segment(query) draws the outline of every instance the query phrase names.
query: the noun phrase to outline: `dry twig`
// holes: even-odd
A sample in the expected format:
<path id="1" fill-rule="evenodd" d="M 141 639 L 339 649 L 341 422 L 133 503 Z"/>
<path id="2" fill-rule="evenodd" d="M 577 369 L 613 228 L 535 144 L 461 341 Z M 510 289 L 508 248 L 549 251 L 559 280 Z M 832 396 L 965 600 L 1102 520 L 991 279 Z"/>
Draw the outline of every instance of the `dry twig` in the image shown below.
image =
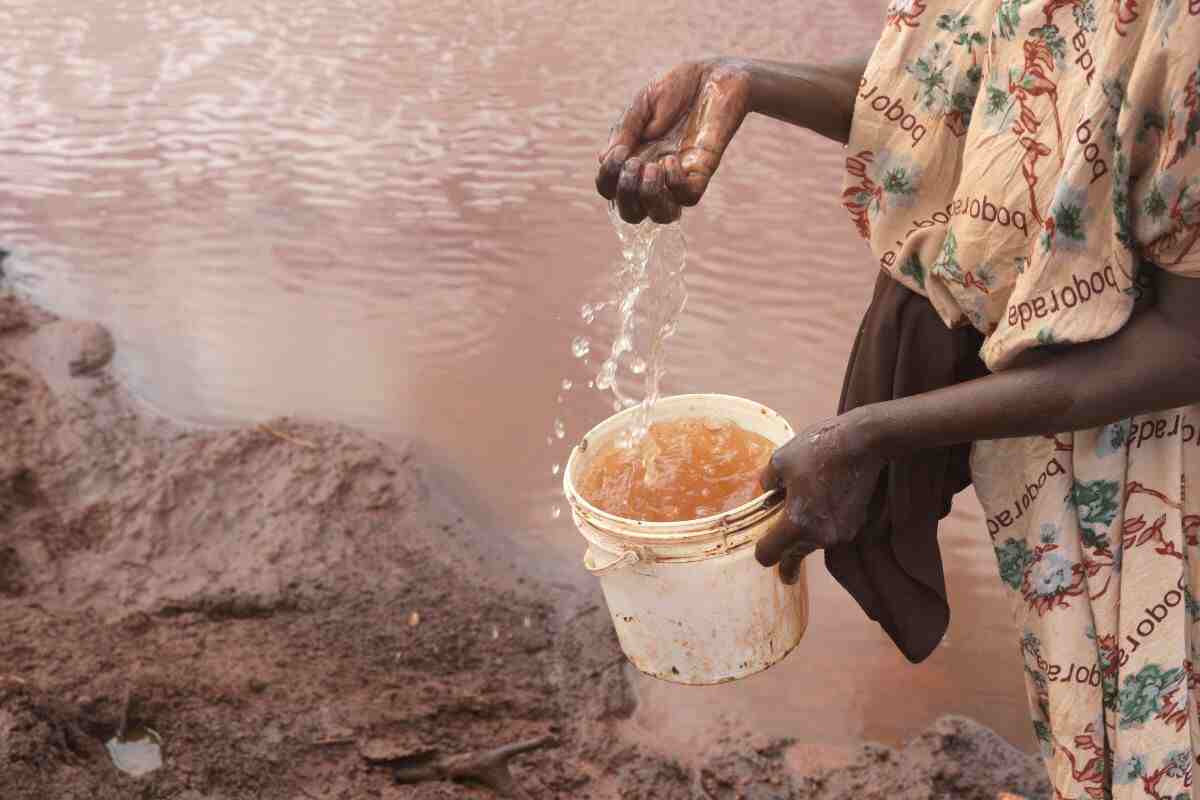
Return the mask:
<path id="1" fill-rule="evenodd" d="M 509 769 L 510 760 L 518 755 L 554 745 L 557 741 L 551 736 L 543 736 L 484 751 L 447 756 L 440 756 L 435 753 L 424 753 L 396 758 L 366 759 L 371 765 L 392 768 L 396 782 L 403 784 L 442 780 L 474 782 L 489 787 L 499 796 L 526 800 L 530 796 L 516 784 Z"/>
<path id="2" fill-rule="evenodd" d="M 305 448 L 314 449 L 318 446 L 315 443 L 286 434 L 274 428 L 266 423 L 260 423 L 257 427 L 260 431 L 276 437 L 280 439 Z"/>

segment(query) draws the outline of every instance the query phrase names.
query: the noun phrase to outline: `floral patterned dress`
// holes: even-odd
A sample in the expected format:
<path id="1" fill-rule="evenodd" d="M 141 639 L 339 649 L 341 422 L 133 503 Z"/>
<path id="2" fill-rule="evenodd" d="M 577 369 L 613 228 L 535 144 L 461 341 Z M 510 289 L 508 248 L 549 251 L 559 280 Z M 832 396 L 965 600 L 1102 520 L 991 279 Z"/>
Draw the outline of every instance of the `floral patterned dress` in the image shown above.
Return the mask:
<path id="1" fill-rule="evenodd" d="M 986 335 L 982 356 L 992 370 L 1003 370 L 1022 352 L 1049 343 L 1079 343 L 1106 337 L 1125 325 L 1145 295 L 1147 262 L 1188 277 L 1200 274 L 1200 0 L 895 0 L 887 11 L 884 33 L 860 85 L 848 153 L 844 205 L 885 271 L 928 298 L 949 325 L 973 325 Z M 1200 751 L 1200 497 L 1186 491 L 1189 474 L 1200 480 L 1200 405 L 1143 416 L 1077 434 L 976 443 L 972 471 L 1005 586 L 1011 591 L 1035 730 L 1058 798 L 1200 798 L 1193 775 Z"/>

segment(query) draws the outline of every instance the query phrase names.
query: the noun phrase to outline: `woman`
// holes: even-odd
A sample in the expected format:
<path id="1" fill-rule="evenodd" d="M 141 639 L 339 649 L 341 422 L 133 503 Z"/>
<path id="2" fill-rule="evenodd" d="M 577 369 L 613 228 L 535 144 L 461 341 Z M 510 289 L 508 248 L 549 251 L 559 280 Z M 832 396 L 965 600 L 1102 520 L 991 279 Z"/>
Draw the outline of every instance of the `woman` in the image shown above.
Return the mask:
<path id="1" fill-rule="evenodd" d="M 753 111 L 806 127 L 849 146 L 844 206 L 888 275 L 926 297 L 948 327 L 973 326 L 985 337 L 980 353 L 991 374 L 936 391 L 855 409 L 806 430 L 774 455 L 766 480 L 787 490 L 784 519 L 757 547 L 762 565 L 786 564 L 853 538 L 862 527 L 876 479 L 887 462 L 914 451 L 972 442 L 971 470 L 1006 585 L 1012 591 L 1035 729 L 1058 797 L 1193 797 L 1192 770 L 1200 751 L 1197 583 L 1200 576 L 1200 492 L 1185 490 L 1200 472 L 1200 280 L 1200 122 L 1200 3 L 1195 0 L 965 0 L 894 0 L 872 57 L 828 67 L 726 59 L 677 66 L 642 90 L 618 123 L 602 156 L 596 185 L 628 221 L 670 221 L 700 199 L 743 119 Z"/>

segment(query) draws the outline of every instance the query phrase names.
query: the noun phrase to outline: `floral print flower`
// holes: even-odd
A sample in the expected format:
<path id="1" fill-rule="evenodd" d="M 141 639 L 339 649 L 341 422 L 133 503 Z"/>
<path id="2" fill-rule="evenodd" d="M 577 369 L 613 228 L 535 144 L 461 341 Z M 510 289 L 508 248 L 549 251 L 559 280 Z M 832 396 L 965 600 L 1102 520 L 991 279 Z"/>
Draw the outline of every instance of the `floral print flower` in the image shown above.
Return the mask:
<path id="1" fill-rule="evenodd" d="M 1073 250 L 1080 250 L 1086 242 L 1087 217 L 1086 208 L 1086 192 L 1074 189 L 1065 185 L 1060 185 L 1045 221 L 1041 242 L 1043 252 L 1047 253 L 1057 247 Z"/>
<path id="2" fill-rule="evenodd" d="M 1006 39 L 1013 39 L 1020 24 L 1021 8 L 1028 4 L 1031 0 L 1002 0 L 996 15 L 996 25 L 993 30 L 994 34 Z"/>
<path id="3" fill-rule="evenodd" d="M 1116 481 L 1104 480 L 1080 481 L 1076 480 L 1066 500 L 1068 505 L 1076 509 L 1081 522 L 1091 524 L 1110 525 L 1115 518 L 1118 510 L 1117 496 L 1120 488 Z"/>
<path id="4" fill-rule="evenodd" d="M 1008 539 L 1003 544 L 996 547 L 996 553 L 999 563 L 1000 575 L 1003 582 L 1014 590 L 1019 590 L 1022 585 L 1025 573 L 1032 560 L 1032 554 L 1024 540 Z"/>
<path id="5" fill-rule="evenodd" d="M 1096 451 L 1098 456 L 1104 458 L 1124 451 L 1124 447 L 1128 436 L 1130 421 L 1126 419 L 1108 425 L 1101 429 L 1097 440 Z"/>
<path id="6" fill-rule="evenodd" d="M 1078 0 L 1073 4 L 1072 11 L 1075 23 L 1082 32 L 1087 33 L 1095 33 L 1098 29 L 1095 5 L 1094 0 Z"/>
<path id="7" fill-rule="evenodd" d="M 1135 754 L 1116 764 L 1113 770 L 1113 783 L 1120 785 L 1132 784 L 1145 774 L 1145 768 L 1143 756 Z"/>
<path id="8" fill-rule="evenodd" d="M 1120 726 L 1123 730 L 1145 724 L 1161 710 L 1164 697 L 1181 683 L 1184 677 L 1184 672 L 1181 668 L 1163 669 L 1159 664 L 1148 664 L 1137 673 L 1126 679 L 1119 692 Z"/>
<path id="9" fill-rule="evenodd" d="M 919 288 L 924 289 L 925 285 L 925 269 L 917 253 L 913 253 L 900 267 L 900 273 L 912 279 Z"/>
<path id="10" fill-rule="evenodd" d="M 1069 560 L 1059 553 L 1051 552 L 1043 555 L 1034 565 L 1032 577 L 1032 588 L 1034 593 L 1042 597 L 1051 597 L 1069 588 L 1073 580 L 1073 565 Z"/>

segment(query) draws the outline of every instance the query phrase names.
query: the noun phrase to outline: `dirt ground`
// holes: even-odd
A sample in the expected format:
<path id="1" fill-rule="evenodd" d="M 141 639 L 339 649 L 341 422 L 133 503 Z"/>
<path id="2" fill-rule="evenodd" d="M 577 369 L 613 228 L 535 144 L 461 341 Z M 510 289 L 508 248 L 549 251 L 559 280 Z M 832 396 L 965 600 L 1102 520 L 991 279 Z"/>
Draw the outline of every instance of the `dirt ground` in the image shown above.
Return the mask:
<path id="1" fill-rule="evenodd" d="M 173 798 L 192 800 L 491 797 L 502 794 L 540 798 L 748 798 L 995 798 L 1004 791 L 1035 798 L 1046 792 L 1041 766 L 966 718 L 945 718 L 901 750 L 870 745 L 830 763 L 784 741 L 765 740 L 736 725 L 708 753 L 655 753 L 621 739 L 618 729 L 637 703 L 601 600 L 582 595 L 572 614 L 547 605 L 548 593 L 528 576 L 479 570 L 481 533 L 426 478 L 412 448 L 395 450 L 339 425 L 278 420 L 260 426 L 218 431 L 189 430 L 147 413 L 107 374 L 113 341 L 100 325 L 58 320 L 7 293 L 0 280 L 0 796 L 3 800 Z M 115 769 L 103 744 L 124 726 L 150 726 L 163 737 L 163 767 L 139 778 Z M 512 744 L 529 746 L 512 758 L 488 751 Z"/>

